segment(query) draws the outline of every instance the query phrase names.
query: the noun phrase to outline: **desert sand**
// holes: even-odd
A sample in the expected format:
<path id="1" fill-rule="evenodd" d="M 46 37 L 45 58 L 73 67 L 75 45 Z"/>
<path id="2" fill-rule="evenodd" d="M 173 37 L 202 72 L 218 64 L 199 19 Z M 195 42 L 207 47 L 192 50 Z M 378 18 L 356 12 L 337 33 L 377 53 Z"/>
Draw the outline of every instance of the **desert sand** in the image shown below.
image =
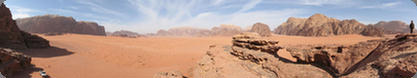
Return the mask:
<path id="1" fill-rule="evenodd" d="M 35 66 L 32 71 L 27 71 L 24 73 L 20 73 L 15 77 L 24 78 L 28 78 L 32 77 L 36 78 L 40 78 L 39 73 L 35 71 L 42 69 L 48 73 L 53 78 L 152 78 L 155 73 L 176 70 L 184 74 L 189 77 L 193 67 L 196 63 L 207 51 L 210 45 L 215 45 L 219 46 L 226 45 L 231 45 L 232 37 L 146 37 L 132 38 L 112 37 L 70 34 L 63 34 L 65 35 L 51 36 L 40 35 L 50 41 L 52 48 L 44 49 L 35 49 L 23 50 L 24 53 L 33 57 L 32 62 Z M 359 35 L 348 35 L 324 37 L 310 37 L 294 36 L 275 35 L 267 38 L 280 41 L 280 45 L 289 45 L 287 46 L 298 45 L 334 44 L 349 45 L 364 41 L 374 39 L 381 39 L 378 37 L 367 37 Z"/>

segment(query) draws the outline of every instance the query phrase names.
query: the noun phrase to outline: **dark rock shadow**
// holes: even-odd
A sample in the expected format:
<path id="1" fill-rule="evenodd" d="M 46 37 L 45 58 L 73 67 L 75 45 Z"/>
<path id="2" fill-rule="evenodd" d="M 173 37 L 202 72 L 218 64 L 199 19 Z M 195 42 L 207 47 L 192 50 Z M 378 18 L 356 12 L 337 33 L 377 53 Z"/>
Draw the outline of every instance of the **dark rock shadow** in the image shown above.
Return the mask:
<path id="1" fill-rule="evenodd" d="M 40 49 L 29 49 L 18 51 L 23 53 L 32 57 L 49 58 L 52 57 L 64 56 L 73 54 L 75 52 L 71 52 L 65 49 L 60 48 L 52 46 L 52 47 Z"/>
<path id="2" fill-rule="evenodd" d="M 14 73 L 11 78 L 33 78 L 31 75 L 32 73 L 41 71 L 42 70 L 44 69 L 37 67 L 33 65 L 29 67 L 24 69 L 24 71 Z"/>

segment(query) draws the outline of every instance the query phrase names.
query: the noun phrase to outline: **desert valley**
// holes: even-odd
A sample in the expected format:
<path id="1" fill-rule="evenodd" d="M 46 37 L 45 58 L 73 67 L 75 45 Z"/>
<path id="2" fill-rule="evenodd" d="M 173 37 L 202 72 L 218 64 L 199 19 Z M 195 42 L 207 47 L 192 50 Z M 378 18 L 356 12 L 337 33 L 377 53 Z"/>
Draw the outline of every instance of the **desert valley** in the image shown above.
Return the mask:
<path id="1" fill-rule="evenodd" d="M 248 28 L 244 28 L 230 24 L 222 24 L 209 29 L 190 27 L 176 27 L 165 30 L 161 29 L 155 33 L 143 34 L 125 30 L 106 32 L 106 28 L 95 22 L 77 20 L 72 17 L 56 15 L 46 15 L 15 19 L 11 18 L 14 16 L 4 3 L 0 5 L 0 73 L 7 78 L 42 78 L 41 71 L 45 72 L 51 78 L 411 78 L 417 73 L 417 33 L 409 33 L 409 24 L 401 21 L 383 21 L 373 24 L 366 25 L 354 19 L 338 19 L 317 13 L 307 18 L 290 17 L 276 28 L 271 28 L 266 24 L 259 22 L 254 24 Z"/>

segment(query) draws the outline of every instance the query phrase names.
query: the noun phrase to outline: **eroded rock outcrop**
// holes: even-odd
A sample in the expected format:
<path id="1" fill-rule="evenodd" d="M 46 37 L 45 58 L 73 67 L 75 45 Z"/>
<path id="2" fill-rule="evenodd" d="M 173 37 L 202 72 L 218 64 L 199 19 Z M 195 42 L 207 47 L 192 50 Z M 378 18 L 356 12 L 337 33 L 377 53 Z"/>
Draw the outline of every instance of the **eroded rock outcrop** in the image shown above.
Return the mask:
<path id="1" fill-rule="evenodd" d="M 315 67 L 311 65 L 305 65 L 289 63 L 283 61 L 274 54 L 282 47 L 277 46 L 278 42 L 269 40 L 260 39 L 260 36 L 256 33 L 247 33 L 239 35 L 233 37 L 233 46 L 212 46 L 208 52 L 198 64 L 193 73 L 193 77 L 200 78 L 240 78 L 244 77 L 253 78 L 303 78 L 308 77 L 323 78 L 327 78 L 332 77 L 327 72 L 321 69 Z"/>
<path id="2" fill-rule="evenodd" d="M 314 15 L 306 19 L 302 18 L 298 18 L 290 17 L 286 22 L 282 24 L 273 31 L 277 34 L 289 35 L 308 36 L 330 36 L 335 35 L 356 34 L 361 34 L 367 36 L 383 36 L 383 32 L 382 29 L 376 28 L 371 26 L 367 26 L 353 19 L 351 20 L 343 20 L 341 21 L 334 18 L 330 18 L 322 14 L 314 14 Z"/>
<path id="3" fill-rule="evenodd" d="M 261 23 L 257 23 L 253 25 L 250 31 L 251 32 L 255 32 L 259 34 L 260 36 L 264 37 L 268 37 L 272 35 L 271 30 L 268 25 Z"/>
<path id="4" fill-rule="evenodd" d="M 202 60 L 199 61 L 193 73 L 193 77 L 200 78 L 239 78 L 243 77 L 258 78 L 332 78 L 330 77 L 342 78 L 411 78 L 417 71 L 417 34 L 406 34 L 398 35 L 393 39 L 387 39 L 371 40 L 352 45 L 345 46 L 343 45 L 312 45 L 293 47 L 286 47 L 278 46 L 278 41 L 267 40 L 263 39 L 256 33 L 245 33 L 233 37 L 233 46 L 221 46 L 211 45 L 209 50 Z M 278 52 L 289 52 L 291 57 L 285 57 Z M 288 60 L 293 57 L 297 60 L 295 61 Z"/>
<path id="5" fill-rule="evenodd" d="M 16 20 L 18 25 L 21 30 L 32 33 L 43 33 L 41 34 L 50 33 L 72 33 L 81 34 L 100 35 L 105 35 L 105 30 L 103 26 L 101 26 L 94 22 L 90 22 L 82 21 L 77 22 L 76 20 L 71 17 L 60 16 L 56 15 L 46 15 L 42 16 L 37 16 L 26 18 L 18 19 Z"/>
<path id="6" fill-rule="evenodd" d="M 30 34 L 26 32 L 21 31 L 16 24 L 16 23 L 12 18 L 12 16 L 10 10 L 3 4 L 1 4 L 0 9 L 0 47 L 7 48 L 19 49 L 32 48 L 44 48 L 49 47 L 49 41 L 46 40 L 38 36 Z"/>
<path id="7" fill-rule="evenodd" d="M 1 74 L 7 77 L 11 77 L 14 73 L 21 71 L 22 71 L 26 68 L 31 66 L 31 57 L 18 52 L 14 51 L 10 49 L 0 48 L 0 70 Z"/>

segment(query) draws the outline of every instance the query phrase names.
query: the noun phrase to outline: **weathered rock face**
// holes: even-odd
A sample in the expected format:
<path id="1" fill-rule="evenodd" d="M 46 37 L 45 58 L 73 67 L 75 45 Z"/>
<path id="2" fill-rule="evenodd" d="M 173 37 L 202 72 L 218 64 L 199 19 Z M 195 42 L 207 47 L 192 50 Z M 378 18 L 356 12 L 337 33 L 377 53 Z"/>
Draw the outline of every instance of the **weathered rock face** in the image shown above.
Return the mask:
<path id="1" fill-rule="evenodd" d="M 125 37 L 134 38 L 138 37 L 142 37 L 144 36 L 135 32 L 124 30 L 119 30 L 121 31 L 116 31 L 112 33 L 107 33 L 107 36 L 114 36 Z"/>
<path id="2" fill-rule="evenodd" d="M 405 34 L 401 35 L 397 35 L 395 39 L 387 40 L 383 42 L 375 49 L 364 59 L 352 67 L 353 68 L 347 72 L 354 72 L 346 76 L 347 77 L 374 77 L 366 75 L 364 76 L 361 74 L 366 73 L 371 74 L 375 74 L 382 78 L 409 78 L 413 76 L 417 71 L 417 63 L 416 59 L 417 55 L 417 34 Z"/>
<path id="3" fill-rule="evenodd" d="M 383 36 L 383 32 L 379 32 L 383 30 L 377 28 L 371 27 L 367 27 L 366 25 L 362 24 L 355 20 L 343 20 L 341 21 L 334 18 L 328 18 L 328 17 L 321 14 L 315 14 L 307 19 L 290 17 L 286 22 L 282 24 L 273 31 L 277 34 L 289 35 L 310 36 L 329 36 L 334 35 L 355 34 L 361 34 L 367 36 Z"/>
<path id="4" fill-rule="evenodd" d="M 167 30 L 160 30 L 155 34 L 158 36 L 191 36 L 196 37 L 209 36 L 211 33 L 211 31 L 207 29 L 203 29 L 188 27 L 180 27 L 176 28 L 172 28 Z"/>
<path id="5" fill-rule="evenodd" d="M 100 26 L 96 23 L 92 22 L 88 22 L 82 21 L 78 22 L 71 17 L 60 16 L 56 15 L 46 15 L 42 16 L 36 16 L 27 18 L 19 19 L 16 20 L 19 27 L 21 29 L 24 31 L 32 33 L 74 33 L 81 34 L 100 35 L 105 35 L 105 30 L 103 26 Z"/>
<path id="6" fill-rule="evenodd" d="M 267 37 L 271 36 L 271 31 L 268 25 L 261 23 L 257 23 L 253 25 L 250 31 L 251 32 L 255 32 L 262 36 L 263 37 Z"/>
<path id="7" fill-rule="evenodd" d="M 212 34 L 210 35 L 219 36 L 231 36 L 236 35 L 242 32 L 242 30 L 239 26 L 231 25 L 227 25 L 223 24 L 218 27 L 213 27 L 211 30 Z"/>
<path id="8" fill-rule="evenodd" d="M 28 33 L 24 32 L 20 30 L 19 29 L 15 22 L 12 18 L 12 16 L 9 9 L 3 4 L 0 7 L 0 47 L 17 49 L 34 48 L 42 48 L 49 47 L 49 42 L 46 40 L 42 38 L 35 35 L 32 35 Z"/>
<path id="9" fill-rule="evenodd" d="M 291 53 L 293 57 L 296 57 L 300 63 L 305 63 L 315 65 L 330 72 L 332 74 L 337 77 L 358 78 L 373 78 L 377 77 L 388 78 L 405 78 L 412 77 L 417 71 L 417 63 L 415 63 L 415 58 L 417 55 L 417 34 L 406 34 L 404 35 L 398 35 L 395 39 L 387 40 L 371 40 L 366 42 L 362 42 L 354 45 L 348 46 L 317 46 L 307 49 L 303 49 L 285 48 Z"/>
<path id="10" fill-rule="evenodd" d="M 333 77 L 323 70 L 310 65 L 306 65 L 289 63 L 285 62 L 281 59 L 276 56 L 276 52 L 282 47 L 277 46 L 278 42 L 269 40 L 260 39 L 260 35 L 256 33 L 246 33 L 239 35 L 233 37 L 233 46 L 211 46 L 210 49 L 200 62 L 198 64 L 193 73 L 193 77 L 198 78 L 240 78 L 244 77 L 251 78 L 304 78 L 308 77 L 311 78 L 328 78 Z"/>
<path id="11" fill-rule="evenodd" d="M 373 25 L 374 26 L 380 28 L 381 28 L 385 31 L 383 32 L 387 34 L 404 33 L 409 33 L 410 29 L 409 28 L 409 24 L 407 24 L 401 21 L 391 21 L 387 22 L 385 21 L 381 21 Z"/>
<path id="12" fill-rule="evenodd" d="M 14 51 L 10 49 L 8 49 L 0 48 L 0 70 L 1 74 L 7 77 L 11 77 L 15 72 L 23 71 L 26 68 L 31 66 L 31 57 L 18 52 Z"/>
<path id="13" fill-rule="evenodd" d="M 233 46 L 221 46 L 211 45 L 209 50 L 202 60 L 199 61 L 193 72 L 193 77 L 200 78 L 240 78 L 244 77 L 255 78 L 331 78 L 329 77 L 343 78 L 411 78 L 417 71 L 417 34 L 405 34 L 396 36 L 396 38 L 392 39 L 371 40 L 348 46 L 330 45 L 317 45 L 293 47 L 286 47 L 278 46 L 278 41 L 274 41 L 262 39 L 257 33 L 244 33 L 233 37 Z M 289 52 L 291 56 L 296 58 L 296 61 L 287 60 L 289 57 L 284 57 L 276 52 L 283 52 L 282 50 Z"/>

